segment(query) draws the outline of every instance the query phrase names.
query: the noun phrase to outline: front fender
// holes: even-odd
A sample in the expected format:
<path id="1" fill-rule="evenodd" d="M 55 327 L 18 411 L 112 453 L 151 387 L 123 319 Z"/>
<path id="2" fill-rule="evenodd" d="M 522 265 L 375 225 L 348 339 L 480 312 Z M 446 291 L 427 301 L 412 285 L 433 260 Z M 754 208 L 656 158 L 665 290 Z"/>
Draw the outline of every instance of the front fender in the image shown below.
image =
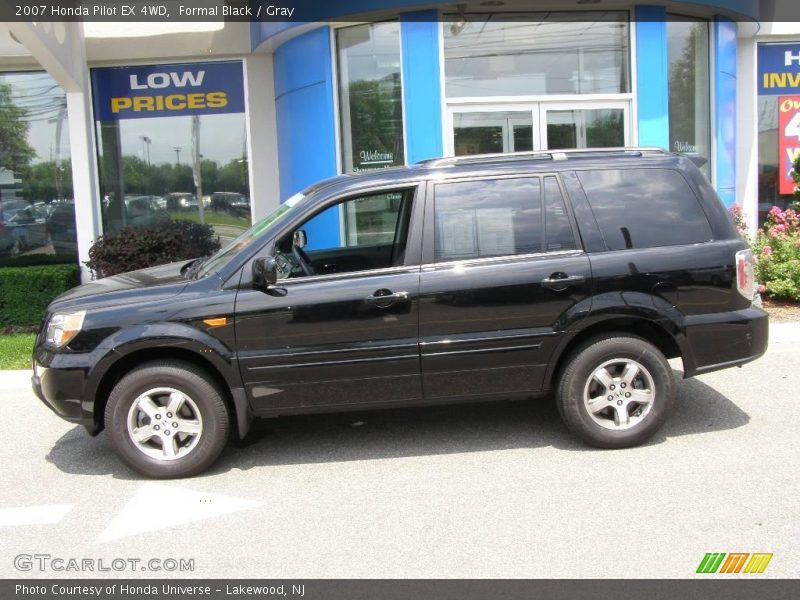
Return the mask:
<path id="1" fill-rule="evenodd" d="M 202 330 L 184 323 L 154 323 L 131 326 L 117 331 L 104 340 L 94 351 L 101 356 L 87 377 L 85 398 L 93 401 L 105 376 L 119 361 L 136 352 L 150 350 L 157 348 L 178 348 L 191 352 L 208 363 L 220 373 L 228 387 L 233 390 L 242 388 L 242 382 L 232 349 L 217 338 Z"/>

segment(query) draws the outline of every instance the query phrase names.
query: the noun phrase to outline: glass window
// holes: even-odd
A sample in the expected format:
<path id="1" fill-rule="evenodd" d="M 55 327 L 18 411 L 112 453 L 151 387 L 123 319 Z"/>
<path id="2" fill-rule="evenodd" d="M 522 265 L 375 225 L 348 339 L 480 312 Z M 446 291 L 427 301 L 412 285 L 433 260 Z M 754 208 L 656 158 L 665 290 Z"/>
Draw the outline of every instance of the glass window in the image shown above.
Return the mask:
<path id="1" fill-rule="evenodd" d="M 758 227 L 763 226 L 770 210 L 774 205 L 786 210 L 796 199 L 793 195 L 780 193 L 781 168 L 779 164 L 779 139 L 778 112 L 779 96 L 773 95 L 758 95 Z"/>
<path id="2" fill-rule="evenodd" d="M 446 14 L 444 26 L 445 81 L 447 97 L 477 97 L 523 95 L 624 93 L 629 92 L 629 26 L 626 12 L 511 13 Z"/>
<path id="3" fill-rule="evenodd" d="M 252 225 L 241 62 L 221 61 L 212 63 L 191 63 L 98 69 L 92 69 L 99 161 L 99 175 L 104 232 L 112 232 L 127 226 L 151 225 L 173 220 L 186 220 L 211 224 L 223 247 Z"/>
<path id="4" fill-rule="evenodd" d="M 276 257 L 282 278 L 293 278 L 311 274 L 344 273 L 402 265 L 404 260 L 415 189 L 406 189 L 372 194 L 346 200 L 310 218 L 276 244 Z M 320 234 L 325 235 L 315 223 L 332 209 L 353 218 L 352 228 L 344 242 L 335 246 L 313 239 Z"/>
<path id="5" fill-rule="evenodd" d="M 547 137 L 548 149 L 561 149 L 615 147 L 625 146 L 624 118 L 624 109 L 614 109 L 548 110 L 546 114 L 547 124 Z"/>
<path id="6" fill-rule="evenodd" d="M 545 226 L 546 251 L 554 251 L 571 250 L 577 248 L 574 232 L 571 225 L 564 198 L 557 180 L 555 176 L 546 176 L 544 181 Z"/>
<path id="7" fill-rule="evenodd" d="M 28 73 L 9 73 L 0 75 L 0 261 L 28 255 L 56 254 L 64 256 L 65 260 L 77 260 L 77 245 L 65 93 L 50 75 L 42 72 Z"/>
<path id="8" fill-rule="evenodd" d="M 511 178 L 437 184 L 435 188 L 435 262 L 497 256 L 526 254 L 540 252 L 542 248 L 541 184 L 539 178 Z"/>
<path id="9" fill-rule="evenodd" d="M 669 89 L 669 135 L 670 149 L 676 152 L 698 154 L 710 160 L 710 85 L 709 62 L 709 28 L 708 21 L 673 17 L 667 23 L 667 44 L 669 71 L 668 85 Z M 708 163 L 701 168 L 708 176 L 710 167 Z"/>
<path id="10" fill-rule="evenodd" d="M 454 151 L 456 156 L 476 154 L 529 151 L 533 149 L 533 123 L 531 111 L 500 111 L 496 112 L 458 112 L 453 115 Z"/>
<path id="11" fill-rule="evenodd" d="M 577 173 L 608 248 L 615 250 L 689 244 L 708 241 L 712 238 L 711 230 L 706 216 L 695 195 L 681 174 L 676 171 L 667 169 L 582 170 Z"/>
<path id="12" fill-rule="evenodd" d="M 384 22 L 336 29 L 336 42 L 338 62 L 339 96 L 339 108 L 341 116 L 341 135 L 343 166 L 344 172 L 355 172 L 404 164 L 404 152 L 401 77 L 400 26 L 398 22 Z"/>

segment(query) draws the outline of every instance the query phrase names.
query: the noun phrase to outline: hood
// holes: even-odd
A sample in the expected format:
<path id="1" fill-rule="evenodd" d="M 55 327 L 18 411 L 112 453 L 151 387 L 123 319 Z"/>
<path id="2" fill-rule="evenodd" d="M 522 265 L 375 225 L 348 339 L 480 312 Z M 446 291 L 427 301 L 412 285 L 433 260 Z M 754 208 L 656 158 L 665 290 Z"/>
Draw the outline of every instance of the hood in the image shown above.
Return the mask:
<path id="1" fill-rule="evenodd" d="M 158 296 L 172 296 L 180 292 L 188 282 L 183 271 L 189 262 L 183 261 L 120 274 L 104 278 L 75 287 L 56 298 L 51 305 L 51 309 L 72 307 L 77 308 L 99 303 L 110 304 L 121 302 L 132 302 L 139 299 L 154 298 Z"/>

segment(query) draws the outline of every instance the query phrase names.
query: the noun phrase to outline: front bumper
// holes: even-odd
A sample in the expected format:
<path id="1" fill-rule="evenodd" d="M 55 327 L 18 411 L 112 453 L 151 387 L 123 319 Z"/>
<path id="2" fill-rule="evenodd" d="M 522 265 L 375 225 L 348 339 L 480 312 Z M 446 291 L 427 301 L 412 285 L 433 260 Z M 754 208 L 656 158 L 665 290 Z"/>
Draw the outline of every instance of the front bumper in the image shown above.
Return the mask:
<path id="1" fill-rule="evenodd" d="M 685 338 L 689 351 L 684 353 L 684 363 L 685 377 L 689 377 L 744 364 L 758 358 L 764 354 L 767 348 L 769 335 L 768 314 L 760 308 L 751 307 L 736 311 L 687 317 L 685 325 Z"/>
<path id="2" fill-rule="evenodd" d="M 33 391 L 38 398 L 57 415 L 70 422 L 83 425 L 91 435 L 96 435 L 101 428 L 95 417 L 92 402 L 86 402 L 83 397 L 87 370 L 80 368 L 62 368 L 46 367 L 34 359 L 31 381 Z"/>

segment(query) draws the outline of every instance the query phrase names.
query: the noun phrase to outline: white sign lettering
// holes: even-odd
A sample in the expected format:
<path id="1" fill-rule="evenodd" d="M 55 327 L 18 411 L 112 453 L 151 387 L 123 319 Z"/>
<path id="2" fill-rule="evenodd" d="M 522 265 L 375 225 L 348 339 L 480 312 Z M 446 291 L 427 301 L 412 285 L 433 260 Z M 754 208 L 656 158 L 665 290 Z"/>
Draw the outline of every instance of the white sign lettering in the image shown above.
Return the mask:
<path id="1" fill-rule="evenodd" d="M 151 89 L 160 89 L 168 87 L 172 85 L 176 87 L 184 87 L 189 86 L 196 87 L 201 86 L 205 75 L 205 71 L 200 71 L 196 73 L 187 71 L 180 74 L 175 72 L 163 73 L 158 72 L 147 75 L 146 82 L 140 82 L 137 74 L 130 75 L 130 86 L 131 90 Z"/>

